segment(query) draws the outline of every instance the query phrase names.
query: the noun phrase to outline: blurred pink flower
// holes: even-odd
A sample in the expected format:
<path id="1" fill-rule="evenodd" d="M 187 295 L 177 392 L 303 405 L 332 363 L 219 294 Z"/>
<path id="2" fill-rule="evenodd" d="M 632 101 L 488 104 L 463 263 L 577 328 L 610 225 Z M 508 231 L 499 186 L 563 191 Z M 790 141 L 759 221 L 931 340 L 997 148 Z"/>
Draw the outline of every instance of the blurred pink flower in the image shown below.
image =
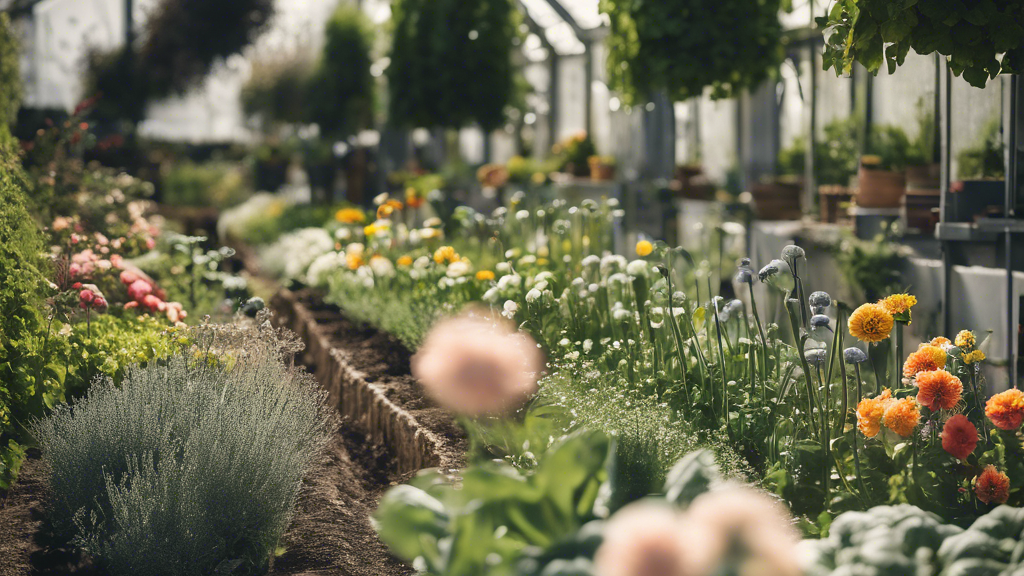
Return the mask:
<path id="1" fill-rule="evenodd" d="M 745 576 L 801 576 L 796 549 L 799 537 L 784 506 L 767 495 L 749 488 L 731 487 L 706 493 L 696 498 L 687 511 L 684 521 L 692 531 L 705 535 L 707 541 L 699 548 L 698 574 L 714 574 L 725 560 L 741 567 L 739 573 Z M 728 554 L 737 553 L 743 556 L 727 558 Z"/>
<path id="2" fill-rule="evenodd" d="M 689 534 L 680 520 L 680 514 L 668 505 L 642 502 L 627 506 L 612 516 L 604 531 L 604 539 L 595 556 L 595 571 L 598 576 L 696 576 L 694 555 L 701 547 L 701 536 Z"/>
<path id="3" fill-rule="evenodd" d="M 51 227 L 55 231 L 61 231 L 67 229 L 70 225 L 70 219 L 66 217 L 56 217 L 53 222 Z"/>
<path id="4" fill-rule="evenodd" d="M 166 303 L 161 300 L 157 297 L 151 294 L 148 294 L 141 299 L 141 305 L 153 312 L 158 311 L 164 311 L 166 307 Z"/>
<path id="5" fill-rule="evenodd" d="M 516 331 L 514 324 L 490 319 L 471 312 L 438 322 L 427 335 L 419 352 L 412 358 L 412 373 L 425 387 L 426 393 L 443 406 L 455 412 L 472 416 L 501 414 L 518 407 L 536 390 L 537 375 L 544 367 L 543 356 L 533 339 Z"/>
<path id="6" fill-rule="evenodd" d="M 146 280 L 136 279 L 132 283 L 128 288 L 128 294 L 131 299 L 142 302 L 145 297 L 153 292 L 153 288 Z"/>
<path id="7" fill-rule="evenodd" d="M 130 286 L 139 280 L 139 276 L 134 272 L 129 270 L 125 270 L 120 273 L 120 281 L 125 285 Z"/>
<path id="8" fill-rule="evenodd" d="M 168 302 L 166 305 L 166 315 L 168 320 L 173 323 L 177 323 L 181 320 L 187 317 L 187 313 L 183 309 L 183 305 L 178 302 Z"/>

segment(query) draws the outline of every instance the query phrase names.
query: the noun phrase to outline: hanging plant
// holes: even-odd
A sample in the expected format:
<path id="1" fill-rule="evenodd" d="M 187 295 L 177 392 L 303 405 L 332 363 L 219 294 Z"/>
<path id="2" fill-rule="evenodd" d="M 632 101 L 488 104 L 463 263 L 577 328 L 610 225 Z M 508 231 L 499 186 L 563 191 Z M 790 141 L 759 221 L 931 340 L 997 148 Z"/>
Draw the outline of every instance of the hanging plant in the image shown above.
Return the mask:
<path id="1" fill-rule="evenodd" d="M 326 40 L 321 59 L 308 82 L 306 99 L 309 103 L 308 120 L 319 125 L 322 133 L 338 137 L 347 136 L 371 124 L 371 117 L 373 93 L 373 78 L 371 72 L 371 50 L 374 38 L 374 26 L 358 7 L 340 4 L 327 24 L 325 31 Z"/>
<path id="2" fill-rule="evenodd" d="M 487 129 L 497 128 L 506 121 L 506 109 L 512 101 L 515 90 L 511 52 L 517 39 L 517 12 L 513 0 L 396 0 L 392 6 L 394 38 L 388 75 L 390 94 L 390 115 L 392 122 L 400 125 L 428 127 L 459 127 L 476 123 Z"/>
<path id="3" fill-rule="evenodd" d="M 783 59 L 782 30 L 779 20 L 780 0 L 601 0 L 600 9 L 609 16 L 611 33 L 608 39 L 608 68 L 610 85 L 632 103 L 646 101 L 653 92 L 665 90 L 673 100 L 683 100 L 701 95 L 706 87 L 711 87 L 711 97 L 716 99 L 730 97 L 745 89 L 756 87 L 769 77 Z"/>
<path id="4" fill-rule="evenodd" d="M 953 75 L 961 76 L 973 86 L 981 88 L 1001 73 L 1020 73 L 1024 67 L 1024 0 L 837 0 L 827 16 L 816 19 L 825 34 L 824 69 L 834 68 L 837 74 L 849 74 L 855 61 L 876 75 L 884 60 L 890 75 L 903 63 L 911 48 L 921 56 L 937 52 L 946 57 Z"/>

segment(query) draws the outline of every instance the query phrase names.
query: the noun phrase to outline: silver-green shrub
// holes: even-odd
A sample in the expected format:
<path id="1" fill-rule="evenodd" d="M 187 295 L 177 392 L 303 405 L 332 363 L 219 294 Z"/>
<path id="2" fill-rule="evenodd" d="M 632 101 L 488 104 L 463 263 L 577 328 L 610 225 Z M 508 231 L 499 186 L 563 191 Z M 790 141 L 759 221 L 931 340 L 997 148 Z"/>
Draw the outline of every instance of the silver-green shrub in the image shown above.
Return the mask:
<path id="1" fill-rule="evenodd" d="M 55 528 L 95 558 L 111 575 L 162 576 L 253 573 L 264 570 L 291 518 L 303 477 L 321 454 L 332 432 L 332 414 L 311 377 L 291 363 L 294 353 L 302 347 L 293 338 L 271 328 L 264 315 L 254 324 L 180 329 L 170 335 L 178 345 L 178 352 L 166 362 L 131 368 L 119 386 L 98 382 L 82 400 L 56 409 L 50 417 L 35 424 L 34 431 L 51 471 L 50 516 Z"/>

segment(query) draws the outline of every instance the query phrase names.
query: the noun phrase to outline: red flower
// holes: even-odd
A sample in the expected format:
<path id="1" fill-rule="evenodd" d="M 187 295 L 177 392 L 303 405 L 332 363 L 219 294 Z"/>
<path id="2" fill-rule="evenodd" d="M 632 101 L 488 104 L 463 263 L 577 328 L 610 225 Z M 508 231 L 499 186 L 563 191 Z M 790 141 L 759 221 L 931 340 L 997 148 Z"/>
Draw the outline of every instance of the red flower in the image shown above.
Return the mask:
<path id="1" fill-rule="evenodd" d="M 130 286 L 140 279 L 139 278 L 138 275 L 131 271 L 125 270 L 120 273 L 120 280 L 124 285 Z"/>
<path id="2" fill-rule="evenodd" d="M 80 291 L 80 302 L 86 305 L 90 304 L 95 300 L 95 296 L 94 291 L 87 289 Z"/>
<path id="3" fill-rule="evenodd" d="M 985 503 L 1003 504 L 1008 500 L 1009 496 L 1010 480 L 1006 474 L 998 471 L 993 465 L 988 465 L 977 479 L 975 485 L 975 492 L 979 500 Z"/>
<path id="4" fill-rule="evenodd" d="M 147 294 L 141 301 L 141 304 L 148 309 L 153 312 L 157 311 L 161 311 L 165 309 L 166 305 L 162 300 L 151 294 Z"/>
<path id="5" fill-rule="evenodd" d="M 127 292 L 132 299 L 143 303 L 144 298 L 151 294 L 153 290 L 152 286 L 147 282 L 141 279 L 137 279 L 129 285 Z"/>
<path id="6" fill-rule="evenodd" d="M 81 282 L 76 282 L 72 285 L 72 289 L 78 290 L 82 288 L 82 286 L 83 286 Z"/>
<path id="7" fill-rule="evenodd" d="M 946 421 L 941 436 L 943 449 L 959 460 L 965 460 L 976 448 L 978 441 L 978 432 L 974 424 L 965 416 L 958 413 Z"/>
<path id="8" fill-rule="evenodd" d="M 104 311 L 108 307 L 108 303 L 104 298 L 100 296 L 95 298 L 93 302 L 93 306 L 99 311 Z"/>
<path id="9" fill-rule="evenodd" d="M 916 380 L 918 388 L 917 401 L 933 411 L 953 409 L 959 402 L 962 395 L 963 388 L 961 380 L 944 370 L 934 370 L 917 373 Z"/>

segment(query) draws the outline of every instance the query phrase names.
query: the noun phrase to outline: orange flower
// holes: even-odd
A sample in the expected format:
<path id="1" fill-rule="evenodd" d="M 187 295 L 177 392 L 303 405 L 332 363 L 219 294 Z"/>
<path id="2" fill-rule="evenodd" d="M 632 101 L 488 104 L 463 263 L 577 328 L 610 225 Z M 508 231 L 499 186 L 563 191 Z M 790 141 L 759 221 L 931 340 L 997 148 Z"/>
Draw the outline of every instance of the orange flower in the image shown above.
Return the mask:
<path id="1" fill-rule="evenodd" d="M 390 199 L 385 202 L 385 205 L 390 206 L 394 210 L 401 210 L 404 206 L 402 202 L 394 199 Z"/>
<path id="2" fill-rule="evenodd" d="M 876 343 L 889 338 L 894 322 L 892 315 L 882 305 L 869 303 L 861 306 L 854 311 L 849 318 L 848 327 L 853 336 L 865 342 Z"/>
<path id="3" fill-rule="evenodd" d="M 947 338 L 939 336 L 931 340 L 930 345 L 933 346 L 944 347 L 942 346 L 952 345 L 952 342 Z"/>
<path id="4" fill-rule="evenodd" d="M 380 220 L 389 218 L 391 216 L 395 209 L 390 202 L 383 204 L 378 207 L 376 215 L 377 219 Z"/>
<path id="5" fill-rule="evenodd" d="M 965 460 L 976 448 L 978 441 L 978 434 L 977 429 L 964 414 L 957 414 L 946 421 L 941 434 L 942 446 L 945 451 L 960 460 Z"/>
<path id="6" fill-rule="evenodd" d="M 995 426 L 1003 430 L 1017 430 L 1024 419 L 1024 393 L 1017 389 L 1011 389 L 991 397 L 986 404 L 986 414 Z"/>
<path id="7" fill-rule="evenodd" d="M 891 393 L 887 388 L 880 396 L 873 398 L 866 398 L 860 401 L 857 408 L 858 429 L 867 437 L 871 438 L 876 437 L 880 430 L 881 420 L 884 414 L 886 407 L 891 401 Z"/>
<path id="8" fill-rule="evenodd" d="M 944 410 L 950 410 L 958 404 L 962 396 L 963 386 L 959 378 L 944 370 L 935 370 L 918 373 L 916 379 L 918 389 L 917 402 L 933 411 Z"/>
<path id="9" fill-rule="evenodd" d="M 403 267 L 411 266 L 413 263 L 413 258 L 407 255 L 399 257 L 396 261 L 396 265 Z"/>
<path id="10" fill-rule="evenodd" d="M 903 368 L 903 373 L 904 377 L 911 378 L 922 372 L 939 370 L 945 367 L 946 359 L 946 353 L 940 348 L 936 346 L 926 345 L 922 345 L 919 350 L 912 353 L 908 356 Z"/>
<path id="11" fill-rule="evenodd" d="M 886 408 L 883 417 L 884 425 L 897 434 L 902 437 L 907 437 L 911 435 L 918 424 L 920 420 L 920 412 L 916 402 L 911 398 L 903 398 L 890 403 Z"/>
<path id="12" fill-rule="evenodd" d="M 348 224 L 354 224 L 363 223 L 365 220 L 365 215 L 362 210 L 355 208 L 344 208 L 337 211 L 335 215 L 335 218 L 338 222 Z"/>
<path id="13" fill-rule="evenodd" d="M 350 254 L 346 257 L 347 265 L 351 270 L 355 270 L 361 267 L 364 263 L 364 262 L 361 256 L 356 254 Z"/>
<path id="14" fill-rule="evenodd" d="M 493 271 L 485 270 L 481 270 L 476 273 L 475 278 L 479 281 L 491 281 L 495 279 L 495 275 Z"/>
<path id="15" fill-rule="evenodd" d="M 984 503 L 1004 504 L 1008 500 L 1009 496 L 1010 480 L 1006 474 L 997 470 L 993 465 L 988 465 L 978 477 L 975 484 L 975 492 L 978 499 Z"/>

